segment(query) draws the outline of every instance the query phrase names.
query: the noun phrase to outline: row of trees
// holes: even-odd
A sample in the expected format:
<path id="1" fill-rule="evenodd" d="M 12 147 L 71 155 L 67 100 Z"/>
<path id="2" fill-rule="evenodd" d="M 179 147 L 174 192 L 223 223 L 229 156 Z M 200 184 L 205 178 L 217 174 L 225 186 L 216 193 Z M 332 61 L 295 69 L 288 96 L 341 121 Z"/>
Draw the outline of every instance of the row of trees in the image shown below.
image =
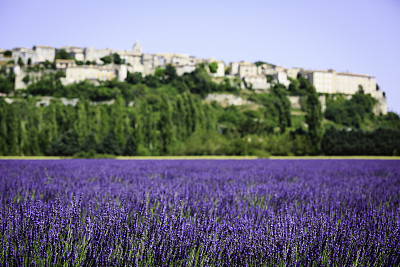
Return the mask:
<path id="1" fill-rule="evenodd" d="M 365 119 L 373 119 L 374 117 L 373 108 L 377 101 L 369 95 L 364 94 L 364 93 L 361 89 L 359 92 L 352 96 L 352 98 L 348 100 L 341 96 L 338 96 L 333 99 L 329 99 L 327 102 L 327 107 L 325 113 L 325 118 L 334 122 L 342 125 L 351 127 L 360 128 L 362 124 Z"/>
<path id="2" fill-rule="evenodd" d="M 178 76 L 174 67 L 169 65 L 164 68 L 158 68 L 153 75 L 143 76 L 139 73 L 129 73 L 126 82 L 110 81 L 96 85 L 87 81 L 66 86 L 59 82 L 64 72 L 52 72 L 44 75 L 37 81 L 28 86 L 25 99 L 21 98 L 11 105 L 0 100 L 0 154 L 5 155 L 71 155 L 82 152 L 124 155 L 196 155 L 213 154 L 236 155 L 292 155 L 350 153 L 343 150 L 329 150 L 330 145 L 337 136 L 348 138 L 323 129 L 321 108 L 315 88 L 304 78 L 293 79 L 288 91 L 283 85 L 277 84 L 272 87 L 269 93 L 248 95 L 249 99 L 258 105 L 237 107 L 233 106 L 224 108 L 215 102 L 211 104 L 202 103 L 202 97 L 211 92 L 229 92 L 238 93 L 240 84 L 227 80 L 217 83 L 212 81 L 204 66 L 200 66 L 193 72 Z M 373 119 L 375 124 L 384 127 L 400 128 L 400 122 L 397 115 L 390 113 L 386 116 L 374 117 L 372 112 L 373 102 L 370 97 L 361 92 L 349 100 L 339 99 L 329 101 L 325 117 L 341 126 L 358 126 L 351 121 L 347 123 L 340 115 L 340 109 L 344 109 L 350 114 L 358 114 L 362 121 L 367 118 Z M 302 109 L 305 114 L 303 125 L 298 128 L 293 127 L 290 103 L 286 97 L 295 94 L 302 96 Z M 75 107 L 65 106 L 57 99 L 45 107 L 36 107 L 34 100 L 29 95 L 64 97 L 81 99 Z M 112 100 L 116 101 L 111 105 L 104 105 L 97 101 Z M 394 154 L 393 150 L 387 150 L 381 153 Z M 3 72 L 4 77 L 12 74 Z"/>
<path id="3" fill-rule="evenodd" d="M 227 79 L 220 83 L 213 82 L 204 67 L 200 67 L 191 73 L 187 73 L 182 76 L 177 75 L 175 67 L 169 65 L 164 68 L 157 68 L 154 75 L 146 75 L 144 78 L 141 73 L 128 73 L 125 83 L 114 80 L 103 82 L 99 85 L 95 85 L 89 81 L 85 81 L 65 86 L 61 83 L 60 79 L 65 76 L 64 72 L 60 71 L 43 74 L 40 79 L 28 86 L 25 92 L 31 95 L 76 98 L 87 99 L 93 101 L 103 101 L 115 99 L 119 96 L 123 97 L 128 102 L 133 100 L 138 96 L 142 95 L 150 91 L 154 91 L 158 88 L 163 87 L 168 87 L 170 92 L 174 94 L 179 93 L 193 93 L 203 97 L 212 92 L 228 92 L 235 93 L 239 92 L 240 80 L 238 84 L 233 84 Z"/>
<path id="4" fill-rule="evenodd" d="M 358 129 L 354 130 L 339 129 L 331 127 L 325 131 L 324 137 L 322 143 L 322 152 L 326 155 L 387 155 L 391 156 L 392 155 L 396 156 L 400 155 L 400 129 L 388 128 L 381 128 L 371 131 L 366 131 Z"/>
<path id="5" fill-rule="evenodd" d="M 313 133 L 302 130 L 288 131 L 291 127 L 290 105 L 282 85 L 276 85 L 270 94 L 254 94 L 252 100 L 259 104 L 257 109 L 245 107 L 222 107 L 216 103 L 209 104 L 203 103 L 200 96 L 186 91 L 181 93 L 171 84 L 173 80 L 154 90 L 143 83 L 134 84 L 111 82 L 107 85 L 115 90 L 115 102 L 111 105 L 98 104 L 85 97 L 87 92 L 96 92 L 97 88 L 89 83 L 79 83 L 76 93 L 80 93 L 81 99 L 75 107 L 65 106 L 58 100 L 52 101 L 49 106 L 39 107 L 34 105 L 34 99 L 20 99 L 11 105 L 1 100 L 0 135 L 0 152 L 4 155 L 72 155 L 81 151 L 110 154 L 125 155 L 181 155 L 190 154 L 195 155 L 212 154 L 241 155 L 270 153 L 275 154 L 315 154 L 318 148 L 313 142 Z M 53 77 L 41 86 L 43 79 L 28 89 L 32 93 L 34 88 L 42 88 L 54 93 L 60 93 L 56 83 L 52 83 Z M 165 74 L 163 81 L 169 79 L 169 75 Z M 310 95 L 315 93 L 310 86 Z M 309 108 L 313 104 L 310 99 Z M 73 89 L 69 93 L 75 93 Z"/>
<path id="6" fill-rule="evenodd" d="M 98 153 L 135 155 L 140 154 L 164 155 L 173 153 L 173 146 L 187 139 L 195 131 L 216 131 L 216 119 L 209 105 L 201 103 L 200 98 L 191 94 L 182 94 L 171 100 L 166 93 L 159 96 L 149 97 L 136 102 L 134 106 L 128 107 L 123 99 L 119 97 L 112 105 L 95 105 L 88 101 L 79 101 L 76 107 L 66 106 L 56 101 L 45 107 L 38 107 L 28 101 L 21 101 L 9 104 L 0 99 L 0 152 L 4 155 L 71 155 L 80 151 L 88 151 L 93 150 Z"/>
<path id="7" fill-rule="evenodd" d="M 14 89 L 15 79 L 15 75 L 12 68 L 8 70 L 7 70 L 6 66 L 2 66 L 0 69 L 0 93 L 4 93 L 6 94 L 11 93 Z"/>

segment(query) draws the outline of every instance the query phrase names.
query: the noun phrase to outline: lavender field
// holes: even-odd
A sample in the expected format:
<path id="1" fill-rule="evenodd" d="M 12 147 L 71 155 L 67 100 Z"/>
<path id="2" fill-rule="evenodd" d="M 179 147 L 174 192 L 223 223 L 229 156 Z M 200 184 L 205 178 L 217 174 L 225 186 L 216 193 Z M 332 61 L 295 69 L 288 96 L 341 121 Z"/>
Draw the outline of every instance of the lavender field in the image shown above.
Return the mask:
<path id="1" fill-rule="evenodd" d="M 2 160 L 0 164 L 0 196 L 1 266 L 197 266 L 400 266 L 400 161 L 348 160 L 169 160 L 162 161 L 82 160 L 27 161 Z"/>

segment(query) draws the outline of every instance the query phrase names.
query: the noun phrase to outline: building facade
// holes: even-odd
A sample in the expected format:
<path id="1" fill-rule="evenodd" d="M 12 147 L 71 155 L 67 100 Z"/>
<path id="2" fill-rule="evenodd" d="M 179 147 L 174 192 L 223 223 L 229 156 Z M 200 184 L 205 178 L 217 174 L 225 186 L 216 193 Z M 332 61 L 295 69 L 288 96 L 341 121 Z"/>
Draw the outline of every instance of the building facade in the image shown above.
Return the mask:
<path id="1" fill-rule="evenodd" d="M 37 56 L 37 61 L 40 62 L 47 62 L 45 61 L 53 62 L 55 58 L 55 48 L 53 47 L 47 46 L 43 46 L 35 45 L 33 48 Z"/>

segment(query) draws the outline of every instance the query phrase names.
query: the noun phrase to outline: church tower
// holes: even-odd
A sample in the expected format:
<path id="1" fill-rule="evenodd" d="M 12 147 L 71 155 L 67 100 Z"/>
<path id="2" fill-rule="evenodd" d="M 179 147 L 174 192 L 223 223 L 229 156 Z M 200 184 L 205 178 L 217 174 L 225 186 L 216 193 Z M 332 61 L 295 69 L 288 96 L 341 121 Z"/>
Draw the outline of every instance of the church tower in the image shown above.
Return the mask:
<path id="1" fill-rule="evenodd" d="M 134 45 L 132 50 L 134 54 L 142 54 L 142 48 L 139 42 L 137 40 Z"/>

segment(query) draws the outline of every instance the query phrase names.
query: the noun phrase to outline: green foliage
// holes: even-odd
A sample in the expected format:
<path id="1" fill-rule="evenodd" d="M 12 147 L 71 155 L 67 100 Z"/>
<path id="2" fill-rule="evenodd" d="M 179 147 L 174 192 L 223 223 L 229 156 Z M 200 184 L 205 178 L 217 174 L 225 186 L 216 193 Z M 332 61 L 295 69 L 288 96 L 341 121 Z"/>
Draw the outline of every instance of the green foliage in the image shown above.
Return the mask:
<path id="1" fill-rule="evenodd" d="M 397 114 L 393 112 L 389 112 L 385 115 L 376 117 L 377 121 L 375 122 L 380 126 L 386 128 L 391 128 L 395 129 L 400 130 L 400 116 Z"/>
<path id="2" fill-rule="evenodd" d="M 399 155 L 400 147 L 400 129 L 380 128 L 373 131 L 353 130 L 342 130 L 331 127 L 325 131 L 322 143 L 322 152 L 326 155 L 385 155 L 390 156 L 395 155 Z"/>
<path id="3" fill-rule="evenodd" d="M 20 58 L 22 57 L 19 57 L 17 63 L 20 67 L 24 66 L 24 63 L 22 59 Z"/>
<path id="4" fill-rule="evenodd" d="M 165 69 L 165 73 L 166 79 L 165 78 L 166 83 L 169 83 L 177 79 L 178 76 L 177 75 L 176 68 L 170 64 L 168 64 Z"/>
<path id="5" fill-rule="evenodd" d="M 95 150 L 91 150 L 87 152 L 83 151 L 77 153 L 73 155 L 73 158 L 88 158 L 99 159 L 103 159 L 107 158 L 109 159 L 116 158 L 116 156 L 111 154 L 99 154 L 94 151 Z"/>
<path id="6" fill-rule="evenodd" d="M 254 63 L 257 67 L 265 64 L 267 64 L 269 66 L 273 67 L 274 65 L 261 61 L 257 61 Z"/>
<path id="7" fill-rule="evenodd" d="M 98 149 L 100 153 L 107 154 L 117 155 L 121 155 L 122 153 L 122 148 L 119 144 L 117 137 L 114 131 L 112 130 L 110 130 L 108 134 L 105 137 L 100 145 L 99 149 Z"/>
<path id="8" fill-rule="evenodd" d="M 166 155 L 170 154 L 170 150 L 172 142 L 173 134 L 172 109 L 167 95 L 163 94 L 161 97 L 160 114 L 159 126 L 160 130 L 161 144 L 161 153 L 162 155 Z"/>
<path id="9" fill-rule="evenodd" d="M 6 67 L 4 66 L 0 68 L 0 93 L 7 93 L 5 94 L 11 93 L 14 89 L 15 79 L 15 75 L 12 68 L 7 71 Z"/>
<path id="10" fill-rule="evenodd" d="M 259 156 L 278 155 L 306 155 L 322 153 L 328 154 L 335 144 L 334 153 L 354 153 L 354 148 L 347 149 L 348 144 L 339 142 L 338 138 L 351 138 L 342 133 L 338 134 L 325 134 L 321 151 L 322 127 L 322 115 L 317 93 L 311 84 L 304 78 L 292 79 L 289 90 L 278 84 L 271 88 L 271 93 L 255 94 L 239 91 L 240 81 L 224 78 L 214 82 L 202 65 L 192 72 L 177 77 L 175 67 L 169 65 L 164 68 L 157 69 L 154 75 L 148 75 L 143 78 L 142 73 L 129 73 L 125 82 L 113 80 L 95 85 L 89 81 L 63 86 L 59 80 L 65 76 L 65 72 L 48 72 L 28 86 L 26 90 L 27 95 L 64 97 L 81 99 L 76 106 L 65 106 L 57 99 L 52 100 L 49 106 L 37 107 L 31 97 L 20 99 L 11 105 L 0 99 L 0 155 L 54 155 L 84 157 L 92 157 L 97 154 L 132 155 L 255 155 Z M 363 120 L 368 122 L 370 127 L 378 126 L 400 130 L 400 117 L 393 112 L 383 116 L 373 116 L 371 112 L 375 102 L 371 97 L 360 92 L 350 100 L 340 98 L 328 101 L 328 108 L 325 116 L 334 118 L 329 123 L 335 125 L 356 125 L 353 121 L 347 122 L 338 115 L 359 117 L 358 125 L 363 126 Z M 202 97 L 215 92 L 232 92 L 256 103 L 255 105 L 222 107 L 216 103 L 209 104 L 203 103 Z M 13 88 L 13 72 L 3 67 L 0 72 L 0 84 L 3 92 L 11 92 Z M 290 94 L 299 95 L 303 98 L 302 108 L 304 112 L 291 116 L 290 102 L 286 96 Z M 376 152 L 382 154 L 396 154 L 400 149 L 392 148 Z M 388 133 L 384 130 L 376 133 L 392 140 L 396 133 Z M 360 134 L 360 140 L 367 140 L 364 135 Z M 361 149 L 359 153 L 371 153 Z M 49 68 L 54 64 L 48 61 Z M 97 102 L 115 100 L 107 103 Z M 342 115 L 343 110 L 349 113 Z"/>
<path id="11" fill-rule="evenodd" d="M 307 81 L 305 78 L 301 77 L 298 78 L 300 79 L 294 79 L 289 77 L 290 84 L 288 90 L 290 94 L 290 95 L 301 96 L 306 96 L 307 94 L 307 88 L 308 86 Z"/>
<path id="12" fill-rule="evenodd" d="M 26 84 L 28 84 L 30 80 L 30 79 L 29 75 L 27 75 L 21 80 Z"/>
<path id="13" fill-rule="evenodd" d="M 155 70 L 154 76 L 160 81 L 163 82 L 166 78 L 165 69 L 160 67 L 157 67 Z"/>
<path id="14" fill-rule="evenodd" d="M 321 107 L 316 90 L 304 77 L 300 77 L 300 88 L 307 91 L 306 100 L 306 122 L 308 126 L 308 132 L 311 143 L 313 149 L 312 154 L 319 154 L 321 149 L 321 144 L 323 132 L 322 125 L 322 116 Z"/>
<path id="15" fill-rule="evenodd" d="M 373 110 L 376 100 L 369 95 L 365 95 L 362 91 L 352 96 L 351 100 L 347 100 L 342 97 L 339 97 L 335 100 L 329 100 L 327 103 L 327 107 L 325 113 L 325 118 L 339 124 L 352 127 L 359 128 L 361 127 L 361 125 L 366 118 L 374 118 Z"/>
<path id="16" fill-rule="evenodd" d="M 55 59 L 73 59 L 73 57 L 63 49 L 59 50 L 58 50 L 56 54 Z"/>
<path id="17" fill-rule="evenodd" d="M 285 88 L 282 84 L 276 84 L 272 89 L 272 95 L 276 96 L 275 97 L 275 100 L 274 104 L 277 110 L 278 110 L 279 118 L 279 125 L 281 133 L 285 132 L 286 128 L 291 126 L 290 105 L 290 103 L 286 95 Z"/>
<path id="18" fill-rule="evenodd" d="M 55 69 L 55 63 L 53 62 L 51 62 L 47 60 L 46 61 L 42 63 L 45 68 L 48 69 Z"/>
<path id="19" fill-rule="evenodd" d="M 51 144 L 46 150 L 45 153 L 47 155 L 70 156 L 74 155 L 80 151 L 79 138 L 79 137 L 75 129 L 70 129 L 61 136 L 61 138 L 52 143 Z"/>
<path id="20" fill-rule="evenodd" d="M 112 59 L 111 56 L 105 56 L 99 59 L 102 61 L 103 61 L 103 63 L 104 65 L 112 63 Z"/>
<path id="21" fill-rule="evenodd" d="M 119 65 L 123 63 L 124 63 L 124 62 L 119 55 L 120 54 L 114 53 L 112 55 L 112 59 L 113 63 Z"/>
<path id="22" fill-rule="evenodd" d="M 6 50 L 3 55 L 5 56 L 3 57 L 11 57 L 12 55 L 12 51 L 8 50 Z"/>
<path id="23" fill-rule="evenodd" d="M 27 87 L 27 92 L 33 95 L 44 95 L 48 96 L 57 95 L 57 92 L 61 92 L 62 91 L 64 87 L 59 79 L 66 75 L 63 71 L 59 71 L 57 72 L 53 72 L 46 74 L 42 75 L 40 79 L 36 82 L 31 84 Z"/>
<path id="24" fill-rule="evenodd" d="M 212 62 L 208 64 L 209 69 L 211 73 L 216 73 L 218 69 L 218 63 L 216 62 Z"/>
<path id="25" fill-rule="evenodd" d="M 128 72 L 127 75 L 126 82 L 127 82 L 131 84 L 138 84 L 143 82 L 143 78 L 141 73 L 139 72 L 132 73 Z"/>

